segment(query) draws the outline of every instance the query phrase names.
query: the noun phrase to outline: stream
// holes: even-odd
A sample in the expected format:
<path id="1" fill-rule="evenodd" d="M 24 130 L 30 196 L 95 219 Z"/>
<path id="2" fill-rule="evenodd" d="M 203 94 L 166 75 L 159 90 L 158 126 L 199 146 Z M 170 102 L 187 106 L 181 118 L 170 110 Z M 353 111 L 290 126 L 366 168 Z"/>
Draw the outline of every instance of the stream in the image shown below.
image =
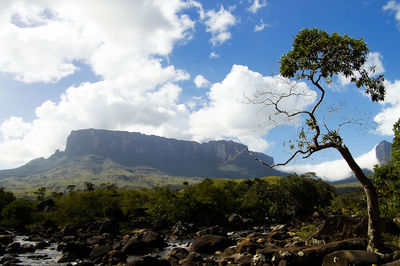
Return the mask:
<path id="1" fill-rule="evenodd" d="M 56 263 L 57 257 L 61 255 L 61 251 L 57 251 L 57 243 L 54 243 L 50 246 L 43 249 L 38 249 L 33 252 L 23 253 L 13 254 L 15 253 L 7 253 L 0 257 L 0 261 L 4 258 L 14 258 L 20 261 L 13 264 L 14 265 L 24 265 L 28 266 L 43 265 L 66 265 L 69 263 Z M 167 242 L 168 246 L 160 250 L 151 253 L 146 255 L 160 257 L 164 257 L 174 248 L 180 247 L 184 248 L 188 248 L 193 241 L 191 238 L 187 240 L 179 241 L 172 240 Z M 29 237 L 25 236 L 15 236 L 15 242 L 19 242 L 21 245 L 28 244 L 35 245 L 37 242 L 25 240 Z M 127 257 L 127 262 L 129 262 L 138 259 L 145 255 L 131 255 Z M 71 263 L 73 265 L 75 264 Z"/>

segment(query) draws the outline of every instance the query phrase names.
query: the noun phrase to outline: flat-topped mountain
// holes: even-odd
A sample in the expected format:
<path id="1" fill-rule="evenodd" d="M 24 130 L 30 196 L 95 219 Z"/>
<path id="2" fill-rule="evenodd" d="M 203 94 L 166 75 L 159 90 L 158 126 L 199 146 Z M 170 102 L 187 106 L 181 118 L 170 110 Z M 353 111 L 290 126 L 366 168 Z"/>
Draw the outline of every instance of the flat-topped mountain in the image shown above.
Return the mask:
<path id="1" fill-rule="evenodd" d="M 216 177 L 244 178 L 257 177 L 263 177 L 271 173 L 278 174 L 279 172 L 271 170 L 257 162 L 249 156 L 245 150 L 246 146 L 232 141 L 212 141 L 205 143 L 179 140 L 150 135 L 120 131 L 99 130 L 93 129 L 73 131 L 68 138 L 65 153 L 68 157 L 73 157 L 91 154 L 98 155 L 112 160 L 124 166 L 148 166 L 159 170 L 167 174 L 177 176 Z M 268 163 L 273 163 L 273 158 L 261 153 L 255 153 L 258 157 Z"/>
<path id="2" fill-rule="evenodd" d="M 13 181 L 25 183 L 48 185 L 56 180 L 60 186 L 78 181 L 101 182 L 117 182 L 123 180 L 127 186 L 131 181 L 133 187 L 139 179 L 146 183 L 146 178 L 164 177 L 186 177 L 193 178 L 197 177 L 222 178 L 252 178 L 284 174 L 276 170 L 267 168 L 248 155 L 245 145 L 231 141 L 212 141 L 205 143 L 192 142 L 132 132 L 89 129 L 72 131 L 67 140 L 65 151 L 57 151 L 47 159 L 41 158 L 33 160 L 18 168 L 0 171 L 0 186 L 6 186 Z M 273 158 L 262 153 L 253 152 L 258 158 L 269 164 L 273 164 Z"/>

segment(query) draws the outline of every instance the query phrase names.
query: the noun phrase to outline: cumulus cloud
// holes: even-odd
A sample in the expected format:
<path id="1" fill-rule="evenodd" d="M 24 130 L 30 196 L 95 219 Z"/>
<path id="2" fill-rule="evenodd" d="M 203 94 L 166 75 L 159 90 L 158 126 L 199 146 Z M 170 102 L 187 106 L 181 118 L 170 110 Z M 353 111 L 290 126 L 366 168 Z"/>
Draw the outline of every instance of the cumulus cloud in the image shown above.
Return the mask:
<path id="1" fill-rule="evenodd" d="M 340 158 L 340 160 L 329 161 L 318 164 L 310 164 L 292 165 L 282 166 L 277 169 L 288 172 L 304 173 L 309 172 L 316 172 L 317 176 L 329 181 L 335 181 L 347 178 L 352 176 L 352 171 L 344 160 Z M 375 146 L 372 150 L 356 158 L 355 159 L 361 168 L 366 169 L 373 170 L 373 166 L 379 162 L 376 156 Z"/>
<path id="2" fill-rule="evenodd" d="M 176 41 L 183 39 L 189 36 L 194 24 L 187 15 L 176 15 L 185 5 L 180 1 L 154 1 L 150 2 L 140 1 L 95 1 L 91 0 L 83 2 L 75 0 L 63 1 L 32 0 L 28 1 L 9 2 L 9 6 L 2 7 L 0 25 L 2 29 L 0 33 L 0 70 L 14 75 L 17 79 L 28 83 L 33 82 L 55 82 L 77 71 L 76 60 L 91 64 L 95 73 L 103 76 L 120 74 L 118 69 L 129 69 L 120 63 L 134 61 L 138 57 L 147 57 L 155 54 L 160 55 L 166 55 L 170 53 Z"/>
<path id="3" fill-rule="evenodd" d="M 261 3 L 260 0 L 253 0 L 253 1 L 252 5 L 248 8 L 248 12 L 249 11 L 254 14 L 257 13 L 258 10 L 266 6 L 267 6 L 267 2 L 265 0 L 261 0 Z M 251 2 L 251 1 L 252 0 L 248 1 Z"/>
<path id="4" fill-rule="evenodd" d="M 197 75 L 194 80 L 194 82 L 197 88 L 206 88 L 210 86 L 211 84 L 205 77 L 201 75 Z"/>
<path id="5" fill-rule="evenodd" d="M 379 52 L 372 52 L 368 54 L 367 59 L 363 67 L 369 74 L 369 75 L 374 76 L 384 73 L 385 71 L 382 61 L 383 57 Z M 346 78 L 343 74 L 339 74 L 338 79 L 339 79 L 339 83 L 343 86 L 347 85 L 351 83 L 351 79 L 350 77 Z M 357 73 L 353 74 L 357 77 L 361 77 L 359 73 Z M 371 71 L 371 67 L 374 67 L 373 71 Z"/>
<path id="6" fill-rule="evenodd" d="M 393 1 L 388 1 L 388 2 L 382 9 L 385 11 L 391 11 L 395 13 L 395 19 L 400 22 L 400 3 L 396 3 L 398 2 L 391 0 Z"/>
<path id="7" fill-rule="evenodd" d="M 385 100 L 382 104 L 382 110 L 374 117 L 374 121 L 378 124 L 377 132 L 384 135 L 393 135 L 393 125 L 400 117 L 400 80 L 396 80 L 393 82 L 385 81 L 385 85 L 386 91 Z"/>
<path id="8" fill-rule="evenodd" d="M 237 23 L 237 19 L 229 10 L 225 10 L 223 6 L 221 6 L 219 11 L 211 10 L 207 11 L 205 14 L 204 22 L 206 26 L 206 31 L 211 33 L 212 37 L 210 41 L 212 45 L 217 46 L 222 44 L 231 38 L 231 34 L 229 28 L 233 26 Z"/>
<path id="9" fill-rule="evenodd" d="M 62 1 L 32 0 L 30 1 L 5 1 L 0 4 L 0 24 L 2 28 L 0 35 L 0 71 L 12 74 L 15 78 L 24 82 L 55 82 L 77 70 L 76 61 L 89 65 L 94 72 L 101 77 L 100 81 L 92 83 L 87 82 L 75 87 L 67 88 L 58 101 L 46 101 L 35 109 L 36 118 L 28 123 L 19 117 L 11 117 L 1 123 L 0 130 L 2 137 L 0 144 L 0 168 L 14 167 L 36 157 L 47 157 L 57 149 L 63 149 L 70 130 L 89 127 L 133 131 L 187 139 L 191 137 L 185 127 L 188 123 L 189 111 L 185 105 L 178 103 L 182 89 L 177 82 L 190 79 L 189 74 L 163 62 L 163 58 L 169 55 L 176 43 L 190 38 L 194 23 L 183 11 L 188 7 L 187 3 L 179 0 L 165 1 L 98 1 L 90 0 L 83 2 L 75 0 Z"/>
<path id="10" fill-rule="evenodd" d="M 248 67 L 240 65 L 234 65 L 229 73 L 222 82 L 213 84 L 208 95 L 209 104 L 191 114 L 190 121 L 189 131 L 194 140 L 201 141 L 209 139 L 235 138 L 241 142 L 247 144 L 251 150 L 259 151 L 263 151 L 269 146 L 263 137 L 271 128 L 291 122 L 276 116 L 275 123 L 259 127 L 261 121 L 265 120 L 268 114 L 274 114 L 274 109 L 260 104 L 244 104 L 244 92 L 247 96 L 251 96 L 261 88 L 279 94 L 288 91 L 289 87 L 288 81 L 280 76 L 264 76 L 259 73 L 249 70 Z M 309 104 L 313 103 L 316 97 L 315 93 L 309 89 L 305 83 L 298 83 L 296 87 L 297 92 L 301 92 L 304 96 L 300 97 L 289 97 L 282 101 L 281 107 L 290 111 L 306 108 Z"/>

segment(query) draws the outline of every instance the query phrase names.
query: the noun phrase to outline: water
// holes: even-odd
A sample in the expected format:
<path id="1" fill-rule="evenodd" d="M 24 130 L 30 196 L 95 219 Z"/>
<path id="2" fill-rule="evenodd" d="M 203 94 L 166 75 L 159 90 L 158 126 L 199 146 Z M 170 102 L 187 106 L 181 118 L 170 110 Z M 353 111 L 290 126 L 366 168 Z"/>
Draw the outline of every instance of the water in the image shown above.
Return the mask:
<path id="1" fill-rule="evenodd" d="M 45 248 L 40 250 L 38 249 L 33 252 L 26 253 L 20 254 L 11 254 L 7 253 L 0 257 L 1 260 L 4 257 L 16 258 L 22 262 L 14 264 L 17 265 L 31 266 L 42 265 L 67 265 L 67 263 L 56 263 L 57 257 L 61 255 L 61 251 L 57 251 L 57 244 L 52 243 L 51 246 Z M 169 245 L 162 249 L 153 252 L 147 255 L 158 257 L 166 257 L 169 252 L 174 248 L 188 248 L 194 240 L 188 239 L 189 240 L 177 241 L 168 241 L 167 244 Z M 33 241 L 28 241 L 26 236 L 16 236 L 15 241 L 20 243 L 21 245 L 26 244 L 30 244 L 34 245 L 37 243 Z M 128 256 L 127 262 L 129 262 L 143 257 L 143 255 L 138 256 Z"/>
<path id="2" fill-rule="evenodd" d="M 58 244 L 53 244 L 50 246 L 40 250 L 38 249 L 33 252 L 26 253 L 22 254 L 5 254 L 4 256 L 0 256 L 0 258 L 7 257 L 12 257 L 21 260 L 21 262 L 15 264 L 18 265 L 25 265 L 29 266 L 40 265 L 67 265 L 65 264 L 56 264 L 56 258 L 62 253 L 56 250 Z M 35 246 L 36 242 L 25 240 L 28 238 L 25 236 L 16 236 L 15 241 L 20 243 L 21 245 L 26 244 L 31 244 Z"/>

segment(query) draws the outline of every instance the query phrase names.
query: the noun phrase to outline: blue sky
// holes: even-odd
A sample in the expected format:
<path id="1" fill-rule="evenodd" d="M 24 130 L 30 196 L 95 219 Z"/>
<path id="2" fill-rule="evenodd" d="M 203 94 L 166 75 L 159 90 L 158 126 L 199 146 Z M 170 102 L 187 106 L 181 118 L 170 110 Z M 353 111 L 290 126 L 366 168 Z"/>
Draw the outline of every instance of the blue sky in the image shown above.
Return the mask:
<path id="1" fill-rule="evenodd" d="M 257 126 L 272 111 L 268 108 L 259 113 L 260 106 L 245 104 L 243 95 L 251 95 L 258 89 L 274 88 L 284 91 L 287 87 L 278 76 L 280 57 L 291 49 L 293 38 L 301 28 L 317 27 L 330 33 L 337 32 L 356 38 L 364 38 L 370 49 L 368 64 L 377 64 L 377 72 L 384 73 L 388 92 L 385 103 L 373 103 L 357 89 L 343 79 L 336 79 L 327 90 L 327 100 L 321 111 L 340 105 L 342 109 L 328 121 L 333 124 L 349 117 L 362 119 L 366 126 L 345 128 L 342 132 L 345 142 L 364 167 L 371 167 L 376 161 L 372 149 L 380 140 L 392 140 L 391 126 L 400 116 L 400 1 L 276 1 L 272 0 L 214 1 L 155 0 L 151 1 L 53 1 L 45 0 L 17 1 L 5 0 L 0 3 L 0 115 L 0 169 L 16 167 L 36 157 L 48 157 L 57 149 L 64 150 L 66 138 L 71 130 L 85 128 L 98 128 L 133 131 L 201 142 L 216 139 L 231 139 L 249 145 L 250 149 L 264 152 L 274 157 L 277 162 L 284 161 L 288 155 L 281 143 L 295 136 L 301 121 L 278 121 L 278 125 Z M 315 171 L 326 179 L 338 179 L 346 176 L 349 170 L 334 150 L 317 154 L 308 160 L 297 160 L 284 169 L 292 171 Z M 287 103 L 287 109 L 309 108 L 315 98 L 311 97 Z M 300 81 L 299 88 L 312 94 L 313 86 Z"/>

